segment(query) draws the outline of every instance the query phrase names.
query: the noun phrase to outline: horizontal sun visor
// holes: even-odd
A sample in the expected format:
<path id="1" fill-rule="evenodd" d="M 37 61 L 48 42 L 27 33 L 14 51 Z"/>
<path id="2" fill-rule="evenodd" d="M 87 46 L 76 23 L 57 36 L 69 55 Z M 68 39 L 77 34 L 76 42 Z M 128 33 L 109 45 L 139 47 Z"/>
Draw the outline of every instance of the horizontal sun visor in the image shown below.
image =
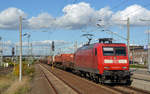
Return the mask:
<path id="1" fill-rule="evenodd" d="M 105 51 L 113 51 L 115 49 L 111 47 L 106 47 L 102 49 Z"/>

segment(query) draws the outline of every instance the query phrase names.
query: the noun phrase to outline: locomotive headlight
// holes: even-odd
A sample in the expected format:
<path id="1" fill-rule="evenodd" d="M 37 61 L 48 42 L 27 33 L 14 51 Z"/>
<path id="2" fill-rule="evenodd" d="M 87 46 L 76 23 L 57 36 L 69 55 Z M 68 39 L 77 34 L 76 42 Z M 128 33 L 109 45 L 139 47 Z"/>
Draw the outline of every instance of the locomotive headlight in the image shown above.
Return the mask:
<path id="1" fill-rule="evenodd" d="M 127 63 L 127 60 L 120 60 L 117 62 L 122 63 Z"/>
<path id="2" fill-rule="evenodd" d="M 109 69 L 111 67 L 104 67 L 104 69 Z"/>
<path id="3" fill-rule="evenodd" d="M 126 69 L 128 67 L 123 67 L 121 68 Z"/>
<path id="4" fill-rule="evenodd" d="M 104 63 L 113 63 L 113 60 L 110 60 L 106 59 L 105 58 Z"/>

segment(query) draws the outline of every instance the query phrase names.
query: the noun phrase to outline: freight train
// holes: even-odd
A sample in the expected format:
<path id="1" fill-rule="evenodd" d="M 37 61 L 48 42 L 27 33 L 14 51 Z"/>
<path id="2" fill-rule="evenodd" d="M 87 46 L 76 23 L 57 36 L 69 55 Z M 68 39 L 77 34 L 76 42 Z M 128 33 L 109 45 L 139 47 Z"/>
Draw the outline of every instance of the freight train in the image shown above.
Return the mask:
<path id="1" fill-rule="evenodd" d="M 77 51 L 73 54 L 66 54 L 56 55 L 53 60 L 51 56 L 49 59 L 49 62 L 53 62 L 54 65 L 58 67 L 62 67 L 65 69 L 69 69 L 76 73 L 93 80 L 99 83 L 121 83 L 125 84 L 130 85 L 132 81 L 131 79 L 131 75 L 132 75 L 129 70 L 129 61 L 127 48 L 125 44 L 121 43 L 112 43 L 112 39 L 108 38 L 103 38 L 105 39 L 99 39 L 99 43 L 89 44 L 83 46 L 77 49 Z"/>

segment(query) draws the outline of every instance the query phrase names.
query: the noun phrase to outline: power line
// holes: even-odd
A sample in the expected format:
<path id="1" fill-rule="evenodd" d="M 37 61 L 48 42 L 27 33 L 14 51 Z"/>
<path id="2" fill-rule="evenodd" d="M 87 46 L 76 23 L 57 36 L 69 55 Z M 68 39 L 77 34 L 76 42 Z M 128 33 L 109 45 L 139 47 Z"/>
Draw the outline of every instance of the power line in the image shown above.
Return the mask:
<path id="1" fill-rule="evenodd" d="M 124 4 L 128 2 L 130 0 L 125 0 L 119 3 L 115 6 L 110 9 L 112 10 L 119 7 Z"/>

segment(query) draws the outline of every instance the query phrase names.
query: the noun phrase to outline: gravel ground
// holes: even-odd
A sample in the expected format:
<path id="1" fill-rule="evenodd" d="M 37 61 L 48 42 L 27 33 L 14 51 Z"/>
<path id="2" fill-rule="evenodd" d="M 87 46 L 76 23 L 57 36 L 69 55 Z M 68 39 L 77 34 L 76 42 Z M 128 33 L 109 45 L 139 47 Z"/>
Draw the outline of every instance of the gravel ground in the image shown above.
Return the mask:
<path id="1" fill-rule="evenodd" d="M 132 85 L 131 86 L 141 89 L 146 90 L 150 92 L 150 82 L 136 79 L 133 79 Z"/>
<path id="2" fill-rule="evenodd" d="M 50 87 L 42 72 L 39 66 L 37 65 L 35 65 L 35 75 L 31 84 L 31 92 L 28 94 L 53 94 L 53 92 L 51 91 L 53 91 L 51 87 L 50 89 Z"/>
<path id="3" fill-rule="evenodd" d="M 145 90 L 150 91 L 150 74 L 147 69 L 133 69 L 133 68 L 131 69 L 136 71 L 133 72 L 133 76 L 131 77 L 133 77 L 133 81 L 131 86 L 141 89 Z M 136 78 L 136 79 L 135 80 L 135 78 Z"/>

